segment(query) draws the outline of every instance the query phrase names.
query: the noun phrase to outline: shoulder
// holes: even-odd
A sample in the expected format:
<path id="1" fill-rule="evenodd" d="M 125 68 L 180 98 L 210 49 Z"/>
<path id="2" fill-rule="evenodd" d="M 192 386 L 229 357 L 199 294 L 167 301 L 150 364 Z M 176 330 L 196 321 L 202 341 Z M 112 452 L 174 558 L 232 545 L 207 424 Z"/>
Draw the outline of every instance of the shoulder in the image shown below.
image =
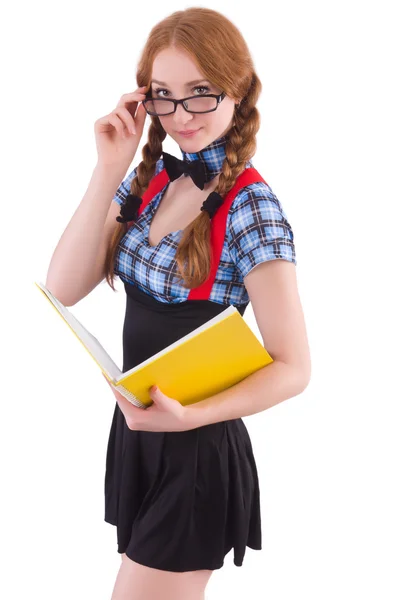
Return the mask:
<path id="1" fill-rule="evenodd" d="M 280 258 L 296 264 L 296 259 L 293 230 L 289 222 L 284 208 L 269 184 L 262 182 L 256 182 L 243 187 L 236 195 L 229 210 L 227 221 L 227 230 L 226 234 L 230 255 L 244 278 L 257 263 Z"/>
<path id="2" fill-rule="evenodd" d="M 247 213 L 251 210 L 271 210 L 276 211 L 286 219 L 286 215 L 284 209 L 276 195 L 269 184 L 263 180 L 258 182 L 249 184 L 241 188 L 234 199 L 229 210 L 229 215 Z M 256 167 L 250 159 L 246 164 L 246 169 Z"/>
<path id="3" fill-rule="evenodd" d="M 230 208 L 229 212 L 231 215 L 237 212 L 243 211 L 247 212 L 250 208 L 253 209 L 257 208 L 277 211 L 286 217 L 284 209 L 276 195 L 268 183 L 261 181 L 249 184 L 240 189 L 233 201 Z"/>
<path id="4" fill-rule="evenodd" d="M 285 209 L 269 184 L 264 181 L 259 181 L 242 187 L 236 195 L 230 207 L 228 217 L 228 225 L 235 228 L 242 224 L 243 220 L 247 226 L 252 221 L 265 223 L 271 219 L 281 221 L 289 226 Z M 249 166 L 253 166 L 251 162 Z"/>

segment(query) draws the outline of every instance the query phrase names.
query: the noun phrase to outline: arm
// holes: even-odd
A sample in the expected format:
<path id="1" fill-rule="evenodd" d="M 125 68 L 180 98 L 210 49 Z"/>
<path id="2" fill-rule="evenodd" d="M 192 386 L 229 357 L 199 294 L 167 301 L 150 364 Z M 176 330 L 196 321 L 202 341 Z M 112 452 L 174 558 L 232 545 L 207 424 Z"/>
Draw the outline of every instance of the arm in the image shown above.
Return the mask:
<path id="1" fill-rule="evenodd" d="M 111 166 L 101 166 L 97 164 L 94 170 L 86 192 L 60 239 L 52 256 L 48 270 L 45 284 L 56 297 L 66 306 L 74 304 L 77 298 L 85 295 L 84 291 L 87 287 L 87 282 L 92 281 L 93 275 L 97 271 L 98 257 L 104 242 L 103 236 L 105 223 L 112 200 L 122 179 L 124 172 L 117 167 Z M 114 221 L 114 227 L 118 223 Z"/>
<path id="2" fill-rule="evenodd" d="M 307 386 L 310 380 L 311 368 L 310 355 L 303 313 L 298 293 L 295 264 L 286 260 L 277 259 L 261 263 L 251 270 L 244 280 L 253 308 L 254 313 L 265 346 L 274 362 L 250 375 L 240 382 L 225 390 L 204 400 L 186 407 L 186 418 L 189 427 L 193 428 L 216 422 L 233 419 L 258 413 L 287 399 L 300 394 Z"/>

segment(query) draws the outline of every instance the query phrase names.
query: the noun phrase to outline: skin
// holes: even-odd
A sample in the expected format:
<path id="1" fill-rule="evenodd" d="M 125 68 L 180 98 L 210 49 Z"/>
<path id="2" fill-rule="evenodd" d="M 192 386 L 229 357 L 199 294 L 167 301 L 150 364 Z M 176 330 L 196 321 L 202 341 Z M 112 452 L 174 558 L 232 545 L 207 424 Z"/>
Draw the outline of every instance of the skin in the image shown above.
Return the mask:
<path id="1" fill-rule="evenodd" d="M 213 570 L 200 570 L 180 573 L 168 572 L 143 566 L 133 561 L 124 553 L 113 591 L 111 600 L 140 600 L 148 598 L 157 600 L 204 600 L 204 592 Z M 179 104 L 174 114 L 165 116 L 159 118 L 163 128 L 182 150 L 189 153 L 198 152 L 216 139 L 226 134 L 232 125 L 235 106 L 240 100 L 226 96 L 215 111 L 203 114 L 190 114 Z M 210 93 L 220 94 L 222 90 L 207 81 L 202 81 L 194 86 L 209 86 L 209 91 L 186 84 L 193 80 L 205 80 L 204 76 L 190 57 L 181 51 L 169 48 L 159 53 L 154 60 L 152 78 L 166 83 L 167 85 L 152 83 L 153 96 L 178 99 L 197 94 Z M 124 414 L 134 407 L 117 392 L 111 387 Z M 197 134 L 189 138 L 182 137 L 177 131 L 202 128 Z M 179 183 L 177 179 L 174 184 L 190 185 L 192 191 L 196 191 L 193 183 L 182 178 Z M 169 408 L 167 417 L 171 420 L 173 411 Z M 176 413 L 174 422 L 179 423 L 179 417 Z M 163 417 L 167 406 L 162 404 Z M 158 88 L 162 89 L 158 94 L 153 91 Z"/>

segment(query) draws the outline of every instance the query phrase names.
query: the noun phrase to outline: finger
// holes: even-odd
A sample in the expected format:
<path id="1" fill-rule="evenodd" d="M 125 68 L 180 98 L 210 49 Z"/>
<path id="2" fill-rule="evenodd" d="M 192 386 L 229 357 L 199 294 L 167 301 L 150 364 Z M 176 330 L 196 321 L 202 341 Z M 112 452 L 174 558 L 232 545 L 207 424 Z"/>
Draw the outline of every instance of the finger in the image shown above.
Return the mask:
<path id="1" fill-rule="evenodd" d="M 137 90 L 130 93 L 123 94 L 120 99 L 115 109 L 122 107 L 127 106 L 132 109 L 133 108 L 135 113 L 136 106 L 132 105 L 136 105 L 145 98 L 146 95 L 141 90 Z"/>
<path id="2" fill-rule="evenodd" d="M 125 107 L 121 107 L 117 109 L 117 114 L 124 123 L 125 127 L 129 130 L 130 133 L 135 134 L 136 134 L 136 128 L 133 117 L 132 117 L 130 112 Z"/>
<path id="3" fill-rule="evenodd" d="M 141 103 L 138 107 L 138 108 L 135 115 L 135 121 L 136 127 L 140 128 L 144 128 L 143 127 L 147 114 L 146 110 L 143 104 Z"/>
<path id="4" fill-rule="evenodd" d="M 123 136 L 124 127 L 124 123 L 122 121 L 118 116 L 116 113 L 113 112 L 108 115 L 108 121 L 116 130 L 120 135 L 121 136 Z"/>

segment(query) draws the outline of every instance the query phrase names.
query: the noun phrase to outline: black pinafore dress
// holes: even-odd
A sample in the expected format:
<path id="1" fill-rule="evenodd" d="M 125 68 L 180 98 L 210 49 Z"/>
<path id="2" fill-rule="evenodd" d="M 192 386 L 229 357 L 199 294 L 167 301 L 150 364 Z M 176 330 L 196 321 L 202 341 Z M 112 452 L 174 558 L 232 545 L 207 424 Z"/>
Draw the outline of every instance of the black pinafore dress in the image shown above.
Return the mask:
<path id="1" fill-rule="evenodd" d="M 176 572 L 222 568 L 226 554 L 234 547 L 234 565 L 242 566 L 246 547 L 261 550 L 260 492 L 257 470 L 249 434 L 241 418 L 214 423 L 186 431 L 168 432 L 135 431 L 128 428 L 124 416 L 116 402 L 107 446 L 105 482 L 105 521 L 117 527 L 118 553 L 125 553 L 131 560 L 153 568 Z M 255 168 L 247 168 L 239 177 L 211 221 L 212 264 L 209 277 L 204 284 L 190 291 L 187 300 L 174 304 L 161 302 L 135 285 L 125 282 L 126 308 L 123 330 L 123 373 L 203 324 L 229 306 L 208 300 L 218 266 L 225 234 L 226 220 L 229 207 L 240 188 L 250 183 L 263 180 Z M 164 169 L 149 182 L 138 215 L 169 179 Z M 236 307 L 242 316 L 248 303 Z"/>

